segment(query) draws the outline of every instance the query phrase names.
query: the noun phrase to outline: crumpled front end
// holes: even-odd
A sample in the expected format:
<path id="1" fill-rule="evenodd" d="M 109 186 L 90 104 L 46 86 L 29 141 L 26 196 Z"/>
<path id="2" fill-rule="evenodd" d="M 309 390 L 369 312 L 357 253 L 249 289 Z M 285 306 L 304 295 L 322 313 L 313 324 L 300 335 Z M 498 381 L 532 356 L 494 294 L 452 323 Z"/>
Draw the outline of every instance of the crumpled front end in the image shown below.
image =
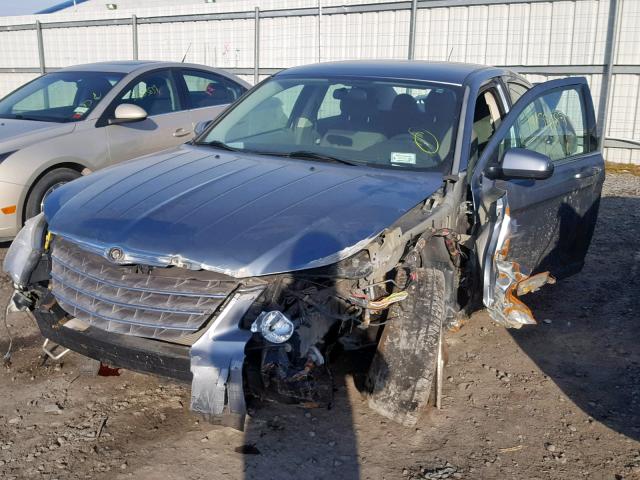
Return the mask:
<path id="1" fill-rule="evenodd" d="M 188 378 L 190 371 L 192 387 L 191 409 L 208 417 L 229 420 L 235 426 L 242 427 L 246 410 L 244 401 L 242 372 L 245 345 L 251 336 L 250 330 L 240 328 L 240 322 L 250 306 L 264 288 L 263 282 L 257 282 L 251 279 L 243 281 L 214 272 L 188 270 L 181 268 L 155 268 L 143 265 L 119 265 L 59 236 L 50 245 L 51 279 L 48 288 L 54 304 L 40 304 L 35 313 L 56 311 L 61 314 L 56 321 L 62 329 L 69 318 L 74 318 L 74 329 L 79 323 L 84 328 L 127 337 L 138 337 L 151 346 L 166 342 L 182 348 L 183 358 L 186 353 L 189 358 L 189 372 L 174 372 L 174 377 Z M 126 359 L 121 356 L 113 364 L 127 368 Z M 64 345 L 72 349 L 74 345 Z"/>
<path id="2" fill-rule="evenodd" d="M 103 256 L 60 236 L 45 235 L 46 223 L 40 219 L 26 230 L 9 253 L 5 268 L 15 280 L 17 306 L 33 311 L 44 337 L 59 345 L 111 365 L 170 377 L 191 383 L 191 409 L 211 420 L 242 429 L 246 412 L 245 392 L 257 397 L 327 406 L 332 402 L 333 387 L 327 359 L 331 348 L 340 342 L 345 350 L 372 343 L 376 325 L 384 323 L 387 307 L 406 298 L 391 282 L 381 281 L 374 285 L 364 278 L 374 273 L 368 252 L 364 251 L 332 266 L 299 272 L 241 279 L 210 271 L 118 263 L 108 254 Z"/>

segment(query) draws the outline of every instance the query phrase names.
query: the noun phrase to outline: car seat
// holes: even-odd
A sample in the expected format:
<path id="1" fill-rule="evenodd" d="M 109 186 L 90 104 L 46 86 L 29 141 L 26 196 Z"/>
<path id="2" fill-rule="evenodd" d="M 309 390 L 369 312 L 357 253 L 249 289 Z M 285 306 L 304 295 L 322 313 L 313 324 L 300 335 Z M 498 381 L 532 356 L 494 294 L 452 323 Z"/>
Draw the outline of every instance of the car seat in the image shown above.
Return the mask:
<path id="1" fill-rule="evenodd" d="M 342 88 L 336 89 L 333 93 L 333 98 L 339 100 L 339 104 L 340 114 L 336 116 L 327 118 L 321 121 L 320 129 L 324 132 L 331 130 L 346 130 L 353 131 L 370 129 L 369 125 L 371 118 L 371 108 L 366 90 L 356 87 L 351 88 Z"/>
<path id="2" fill-rule="evenodd" d="M 340 100 L 340 115 L 325 120 L 322 126 L 325 133 L 319 143 L 324 146 L 346 148 L 357 150 L 363 150 L 368 147 L 385 140 L 386 136 L 375 130 L 372 120 L 373 115 L 372 100 L 366 90 L 356 87 L 337 89 L 333 94 L 335 98 Z"/>
<path id="3" fill-rule="evenodd" d="M 475 157 L 479 157 L 494 132 L 494 128 L 489 107 L 486 102 L 479 99 L 475 107 L 473 128 L 472 137 L 472 148 L 471 155 Z"/>
<path id="4" fill-rule="evenodd" d="M 407 93 L 398 95 L 394 98 L 390 110 L 385 117 L 386 132 L 388 137 L 392 137 L 399 134 L 405 134 L 412 130 L 419 130 L 424 122 L 424 119 L 413 96 Z"/>
<path id="5" fill-rule="evenodd" d="M 95 77 L 78 82 L 79 84 L 79 89 L 77 97 L 79 107 L 94 108 L 101 99 L 111 90 L 112 86 L 110 82 L 103 78 L 99 77 Z"/>
<path id="6" fill-rule="evenodd" d="M 174 105 L 171 96 L 170 88 L 166 79 L 162 77 L 153 77 L 145 80 L 146 90 L 139 104 L 146 111 L 149 116 L 170 112 L 174 110 Z"/>
<path id="7" fill-rule="evenodd" d="M 441 159 L 444 159 L 450 152 L 453 143 L 452 134 L 454 123 L 457 119 L 458 114 L 457 103 L 455 95 L 452 91 L 441 89 L 433 89 L 427 96 L 424 102 L 424 107 L 425 113 L 423 130 L 430 132 L 438 141 L 439 146 L 438 153 Z"/>
<path id="8" fill-rule="evenodd" d="M 224 85 L 220 84 L 208 83 L 206 91 L 208 95 L 208 101 L 207 105 L 219 105 L 226 104 L 230 103 L 235 100 L 232 92 L 230 88 Z"/>

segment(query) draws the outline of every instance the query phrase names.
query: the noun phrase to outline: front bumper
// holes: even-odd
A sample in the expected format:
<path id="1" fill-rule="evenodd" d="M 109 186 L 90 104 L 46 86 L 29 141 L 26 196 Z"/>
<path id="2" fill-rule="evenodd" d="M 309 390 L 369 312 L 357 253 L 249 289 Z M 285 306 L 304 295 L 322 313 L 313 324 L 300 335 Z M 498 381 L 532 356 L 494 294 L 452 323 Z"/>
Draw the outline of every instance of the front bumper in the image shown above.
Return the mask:
<path id="1" fill-rule="evenodd" d="M 36 309 L 33 314 L 44 337 L 55 343 L 88 357 L 114 366 L 145 373 L 149 373 L 171 378 L 184 382 L 191 382 L 190 360 L 189 347 L 171 344 L 129 335 L 107 332 L 95 327 L 88 327 L 84 332 L 65 327 L 59 323 L 60 316 L 52 312 L 41 309 Z"/>
<path id="2" fill-rule="evenodd" d="M 204 416 L 213 423 L 221 423 L 243 431 L 246 412 L 244 389 L 243 368 L 245 357 L 245 347 L 252 335 L 250 331 L 240 328 L 243 316 L 263 290 L 265 286 L 238 288 L 207 326 L 198 340 L 191 347 L 159 340 L 105 330 L 85 323 L 82 330 L 68 328 L 65 324 L 69 316 L 59 305 L 51 293 L 47 293 L 33 312 L 43 336 L 53 342 L 78 353 L 113 366 L 162 376 L 191 383 L 191 410 Z"/>
<path id="3" fill-rule="evenodd" d="M 243 377 L 246 344 L 252 336 L 250 330 L 241 328 L 245 315 L 267 286 L 263 281 L 250 286 L 228 281 L 218 275 L 198 279 L 194 272 L 185 277 L 178 274 L 155 275 L 137 272 L 130 267 L 117 268 L 94 255 L 90 258 L 80 250 L 73 251 L 64 243 L 54 240 L 49 253 L 44 253 L 44 221 L 41 214 L 29 220 L 14 242 L 4 261 L 4 266 L 18 288 L 13 300 L 16 307 L 33 311 L 43 335 L 49 340 L 84 355 L 115 366 L 191 382 L 191 409 L 206 416 L 210 420 L 243 429 L 246 412 Z M 175 335 L 174 330 L 192 332 L 188 335 Z M 193 310 L 206 304 L 207 310 Z M 75 317 L 74 328 L 67 321 Z"/>
<path id="4" fill-rule="evenodd" d="M 14 184 L 0 181 L 0 208 L 14 205 L 18 206 L 15 213 L 5 214 L 0 211 L 0 242 L 12 239 L 17 233 L 21 225 L 21 216 L 20 199 L 23 192 L 24 186 Z"/>

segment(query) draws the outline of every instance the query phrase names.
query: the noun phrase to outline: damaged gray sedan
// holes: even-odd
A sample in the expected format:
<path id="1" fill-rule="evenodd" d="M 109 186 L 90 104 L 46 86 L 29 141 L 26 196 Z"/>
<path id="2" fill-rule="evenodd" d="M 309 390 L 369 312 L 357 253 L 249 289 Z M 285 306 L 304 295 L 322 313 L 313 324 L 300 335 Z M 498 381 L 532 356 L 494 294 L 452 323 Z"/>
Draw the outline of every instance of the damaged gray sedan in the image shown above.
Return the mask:
<path id="1" fill-rule="evenodd" d="M 596 221 L 604 173 L 589 89 L 583 77 L 554 80 L 534 86 L 508 70 L 477 65 L 394 61 L 358 61 L 321 64 L 288 69 L 259 84 L 189 144 L 96 172 L 56 189 L 47 200 L 43 214 L 28 221 L 9 250 L 3 265 L 15 284 L 14 306 L 32 311 L 44 336 L 51 342 L 114 366 L 170 377 L 192 383 L 191 409 L 211 419 L 243 427 L 247 396 L 319 405 L 331 404 L 331 362 L 340 352 L 376 349 L 365 381 L 372 409 L 407 426 L 415 423 L 424 406 L 437 396 L 443 331 L 459 324 L 472 311 L 484 306 L 499 325 L 515 328 L 536 323 L 532 313 L 519 297 L 581 270 Z"/>

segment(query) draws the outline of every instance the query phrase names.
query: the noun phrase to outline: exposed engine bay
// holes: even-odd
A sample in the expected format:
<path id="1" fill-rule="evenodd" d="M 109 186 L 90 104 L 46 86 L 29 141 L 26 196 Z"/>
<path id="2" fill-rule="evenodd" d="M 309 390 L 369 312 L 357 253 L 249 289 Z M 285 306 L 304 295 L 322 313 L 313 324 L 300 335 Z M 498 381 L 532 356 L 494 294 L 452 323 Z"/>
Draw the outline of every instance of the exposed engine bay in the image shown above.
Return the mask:
<path id="1" fill-rule="evenodd" d="M 392 280 L 368 284 L 362 279 L 337 279 L 300 275 L 296 276 L 279 276 L 265 291 L 245 317 L 245 328 L 249 327 L 254 334 L 247 347 L 249 365 L 260 365 L 259 371 L 252 371 L 249 377 L 255 379 L 258 373 L 264 392 L 256 390 L 255 382 L 249 384 L 252 393 L 259 395 L 270 395 L 280 400 L 307 402 L 320 405 L 329 405 L 332 399 L 332 389 L 329 356 L 336 347 L 346 350 L 353 350 L 375 345 L 378 328 L 385 324 L 389 306 L 407 299 L 406 285 L 398 285 Z"/>

